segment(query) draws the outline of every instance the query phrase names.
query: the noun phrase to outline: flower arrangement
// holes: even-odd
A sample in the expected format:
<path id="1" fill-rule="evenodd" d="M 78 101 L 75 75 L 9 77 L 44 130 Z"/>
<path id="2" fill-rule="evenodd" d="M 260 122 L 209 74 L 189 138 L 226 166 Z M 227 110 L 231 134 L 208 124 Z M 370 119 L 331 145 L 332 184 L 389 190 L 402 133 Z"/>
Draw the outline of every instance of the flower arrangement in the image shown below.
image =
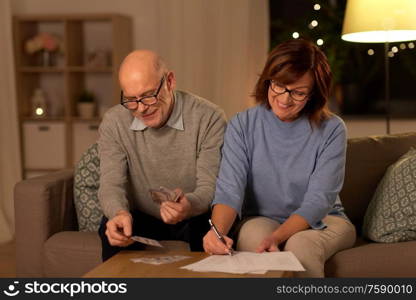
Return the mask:
<path id="1" fill-rule="evenodd" d="M 26 41 L 25 45 L 25 49 L 28 54 L 32 54 L 41 50 L 43 50 L 49 52 L 53 52 L 59 50 L 60 46 L 60 41 L 58 37 L 50 33 L 42 32 L 32 38 Z"/>

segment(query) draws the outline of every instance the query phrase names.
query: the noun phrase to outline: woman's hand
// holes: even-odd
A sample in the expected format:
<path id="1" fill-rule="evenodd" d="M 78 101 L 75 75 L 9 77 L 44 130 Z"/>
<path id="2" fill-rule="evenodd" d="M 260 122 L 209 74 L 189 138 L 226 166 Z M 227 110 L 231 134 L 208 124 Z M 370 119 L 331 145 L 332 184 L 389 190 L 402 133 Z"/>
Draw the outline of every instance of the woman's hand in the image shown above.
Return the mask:
<path id="1" fill-rule="evenodd" d="M 264 239 L 260 244 L 256 250 L 256 252 L 262 252 L 266 251 L 268 252 L 279 251 L 278 245 L 284 242 L 296 233 L 305 230 L 309 228 L 309 225 L 305 218 L 297 214 L 293 214 L 269 236 Z"/>
<path id="2" fill-rule="evenodd" d="M 257 253 L 265 252 L 274 252 L 279 251 L 277 239 L 272 235 L 271 235 L 263 239 L 263 240 L 259 245 L 256 250 Z"/>
<path id="3" fill-rule="evenodd" d="M 233 240 L 228 237 L 224 235 L 223 236 L 226 242 L 226 245 L 218 239 L 213 230 L 209 230 L 203 239 L 203 247 L 205 251 L 206 252 L 210 254 L 218 254 L 220 255 L 225 254 L 229 254 L 233 244 Z"/>

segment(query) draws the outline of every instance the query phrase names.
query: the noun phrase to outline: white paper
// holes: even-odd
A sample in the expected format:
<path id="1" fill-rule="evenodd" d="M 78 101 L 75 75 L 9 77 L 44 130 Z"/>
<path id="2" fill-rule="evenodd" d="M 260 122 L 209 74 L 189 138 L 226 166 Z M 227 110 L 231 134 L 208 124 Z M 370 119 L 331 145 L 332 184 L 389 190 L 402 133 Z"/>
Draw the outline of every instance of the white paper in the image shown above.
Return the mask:
<path id="1" fill-rule="evenodd" d="M 147 238 L 138 236 L 132 236 L 131 239 L 137 242 L 138 242 L 152 246 L 163 247 L 157 240 Z"/>
<path id="2" fill-rule="evenodd" d="M 250 273 L 263 274 L 270 270 L 297 271 L 306 271 L 293 253 L 289 251 L 283 251 L 281 252 L 265 252 L 261 253 L 245 252 L 234 252 L 233 256 L 225 255 L 213 255 L 195 263 L 181 267 L 182 268 L 199 272 L 221 272 L 241 274 Z"/>

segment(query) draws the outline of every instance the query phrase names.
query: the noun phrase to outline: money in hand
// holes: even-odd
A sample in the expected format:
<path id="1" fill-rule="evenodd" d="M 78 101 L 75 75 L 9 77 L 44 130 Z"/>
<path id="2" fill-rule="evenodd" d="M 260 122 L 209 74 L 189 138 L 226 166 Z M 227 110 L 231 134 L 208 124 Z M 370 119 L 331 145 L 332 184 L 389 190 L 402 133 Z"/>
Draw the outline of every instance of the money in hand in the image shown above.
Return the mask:
<path id="1" fill-rule="evenodd" d="M 181 195 L 169 189 L 162 186 L 158 187 L 160 188 L 153 189 L 149 189 L 150 194 L 154 202 L 160 204 L 163 202 L 168 201 L 177 202 Z"/>
<path id="2" fill-rule="evenodd" d="M 132 236 L 131 239 L 137 242 L 138 242 L 152 246 L 163 247 L 157 240 L 152 239 L 139 236 Z"/>

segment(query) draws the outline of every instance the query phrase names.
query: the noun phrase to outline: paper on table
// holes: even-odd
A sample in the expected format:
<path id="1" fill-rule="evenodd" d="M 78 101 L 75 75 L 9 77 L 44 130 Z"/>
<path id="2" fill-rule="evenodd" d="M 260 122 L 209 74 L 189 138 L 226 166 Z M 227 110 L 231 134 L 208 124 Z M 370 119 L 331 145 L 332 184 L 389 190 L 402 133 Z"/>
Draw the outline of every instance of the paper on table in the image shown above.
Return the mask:
<path id="1" fill-rule="evenodd" d="M 306 271 L 291 251 L 283 251 L 281 252 L 265 252 L 261 253 L 245 252 L 235 252 L 234 256 L 224 255 L 213 255 L 193 264 L 181 267 L 182 268 L 194 271 L 203 272 L 221 272 L 242 274 L 247 273 L 254 273 L 263 274 L 269 270 L 301 271 Z"/>

